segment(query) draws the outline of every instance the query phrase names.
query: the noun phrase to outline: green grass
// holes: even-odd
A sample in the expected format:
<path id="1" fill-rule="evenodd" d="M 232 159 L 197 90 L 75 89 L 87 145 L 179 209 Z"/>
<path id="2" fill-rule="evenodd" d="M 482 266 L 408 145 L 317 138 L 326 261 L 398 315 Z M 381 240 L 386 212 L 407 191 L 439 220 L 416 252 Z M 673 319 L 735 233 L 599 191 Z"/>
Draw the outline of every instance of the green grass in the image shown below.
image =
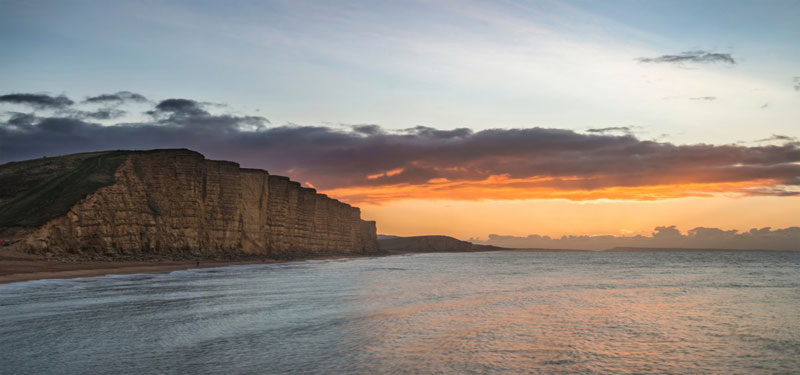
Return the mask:
<path id="1" fill-rule="evenodd" d="M 79 201 L 102 187 L 111 185 L 115 182 L 114 174 L 129 152 L 123 151 L 106 152 L 70 155 L 61 157 L 37 159 L 0 165 L 0 224 L 0 228 L 20 226 L 31 227 L 41 226 L 51 219 L 64 215 Z"/>

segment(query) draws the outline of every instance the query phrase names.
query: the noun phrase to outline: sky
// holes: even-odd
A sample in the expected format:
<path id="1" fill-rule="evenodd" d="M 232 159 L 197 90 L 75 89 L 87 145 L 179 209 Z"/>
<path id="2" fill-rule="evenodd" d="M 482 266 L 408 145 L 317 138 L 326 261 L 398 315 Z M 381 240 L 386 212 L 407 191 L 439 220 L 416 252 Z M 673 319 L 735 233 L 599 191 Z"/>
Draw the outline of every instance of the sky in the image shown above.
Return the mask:
<path id="1" fill-rule="evenodd" d="M 647 236 L 674 225 L 686 235 L 699 226 L 746 232 L 752 228 L 800 226 L 800 83 L 800 4 L 796 1 L 264 1 L 213 2 L 209 1 L 0 1 L 0 162 L 102 149 L 182 147 L 290 177 L 330 195 L 361 207 L 364 218 L 377 220 L 379 232 L 398 235 L 443 234 L 486 241 L 511 237 L 581 235 Z"/>

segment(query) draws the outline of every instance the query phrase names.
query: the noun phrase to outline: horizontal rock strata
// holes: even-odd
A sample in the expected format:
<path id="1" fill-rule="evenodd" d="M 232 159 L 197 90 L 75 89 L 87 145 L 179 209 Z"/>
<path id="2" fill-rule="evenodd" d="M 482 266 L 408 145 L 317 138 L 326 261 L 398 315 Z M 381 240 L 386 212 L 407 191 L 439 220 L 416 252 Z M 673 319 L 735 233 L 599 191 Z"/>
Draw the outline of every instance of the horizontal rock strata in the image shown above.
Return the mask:
<path id="1" fill-rule="evenodd" d="M 114 157 L 120 158 L 111 183 L 97 189 L 78 201 L 64 214 L 35 227 L 5 224 L 5 242 L 14 250 L 52 255 L 71 254 L 88 257 L 223 257 L 231 255 L 246 255 L 282 258 L 334 254 L 371 255 L 378 252 L 375 221 L 361 221 L 359 209 L 330 198 L 285 177 L 270 175 L 263 170 L 241 168 L 234 162 L 207 160 L 201 154 L 187 150 L 155 150 L 138 152 L 116 151 Z M 6 198 L 4 204 L 8 205 L 22 198 Z M 4 176 L 6 183 L 14 177 Z"/>

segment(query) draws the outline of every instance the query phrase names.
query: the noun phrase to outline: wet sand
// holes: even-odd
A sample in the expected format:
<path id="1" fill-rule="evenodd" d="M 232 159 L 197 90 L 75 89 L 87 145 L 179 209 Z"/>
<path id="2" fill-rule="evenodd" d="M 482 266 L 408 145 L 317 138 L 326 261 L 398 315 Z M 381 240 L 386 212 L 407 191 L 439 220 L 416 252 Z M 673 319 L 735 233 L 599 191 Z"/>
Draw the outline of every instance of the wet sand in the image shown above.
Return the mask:
<path id="1" fill-rule="evenodd" d="M 242 261 L 200 261 L 199 267 L 197 261 L 166 261 L 144 262 L 127 261 L 107 262 L 65 262 L 48 260 L 32 255 L 0 250 L 0 284 L 43 279 L 61 279 L 100 276 L 115 274 L 160 273 L 189 269 L 220 267 L 234 265 L 278 263 L 287 261 L 269 259 Z M 324 259 L 347 258 L 354 256 L 325 256 L 291 260 L 300 261 L 308 259 Z"/>

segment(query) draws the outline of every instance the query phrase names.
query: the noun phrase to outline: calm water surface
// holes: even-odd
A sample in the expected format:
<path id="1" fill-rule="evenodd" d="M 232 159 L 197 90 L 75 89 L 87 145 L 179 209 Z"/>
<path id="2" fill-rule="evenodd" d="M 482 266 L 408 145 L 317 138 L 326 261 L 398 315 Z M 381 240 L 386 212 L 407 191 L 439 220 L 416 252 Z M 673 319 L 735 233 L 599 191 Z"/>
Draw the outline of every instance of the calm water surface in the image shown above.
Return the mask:
<path id="1" fill-rule="evenodd" d="M 481 374 L 569 373 L 592 374 L 800 374 L 800 253 L 544 253 L 494 252 L 459 254 L 432 254 L 230 267 L 159 274 L 26 282 L 0 286 L 0 373 L 7 374 Z"/>

